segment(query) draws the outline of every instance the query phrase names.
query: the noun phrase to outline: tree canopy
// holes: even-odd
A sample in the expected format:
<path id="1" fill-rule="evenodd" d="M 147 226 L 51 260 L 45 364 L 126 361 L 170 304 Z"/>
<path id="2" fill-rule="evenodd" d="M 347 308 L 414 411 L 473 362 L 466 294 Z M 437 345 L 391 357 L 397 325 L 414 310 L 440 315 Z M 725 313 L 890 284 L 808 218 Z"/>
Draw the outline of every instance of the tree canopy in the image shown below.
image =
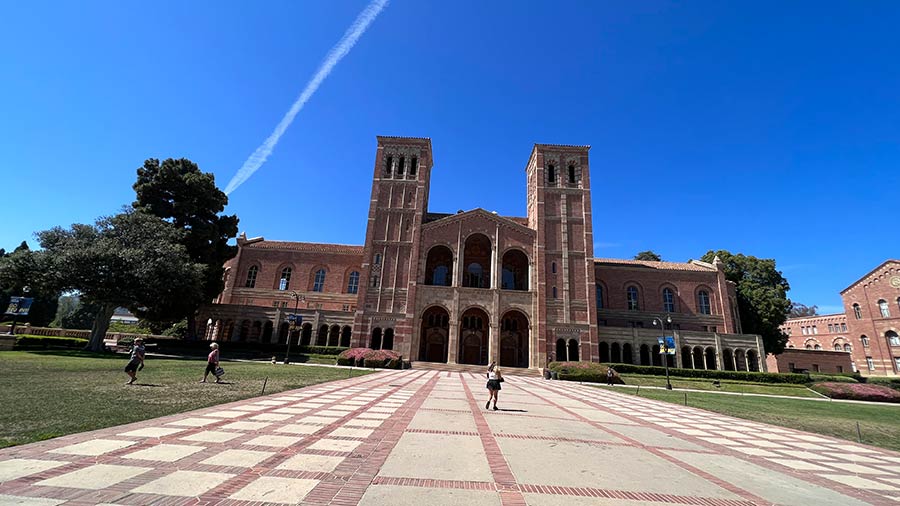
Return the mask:
<path id="1" fill-rule="evenodd" d="M 717 255 L 724 264 L 726 279 L 735 282 L 742 329 L 745 333 L 758 334 L 762 337 L 766 353 L 779 354 L 784 350 L 788 337 L 779 328 L 786 319 L 791 307 L 791 302 L 786 295 L 790 288 L 788 282 L 776 268 L 775 259 L 762 259 L 741 254 L 733 254 L 724 250 L 714 251 L 710 250 L 700 260 L 712 263 Z"/>
<path id="2" fill-rule="evenodd" d="M 40 258 L 29 247 L 24 240 L 12 253 L 0 253 L 0 306 L 4 312 L 8 306 L 11 296 L 26 296 L 34 298 L 28 316 L 17 318 L 21 322 L 26 321 L 36 326 L 46 326 L 53 319 L 57 309 L 58 292 L 45 282 L 44 266 L 40 262 Z M 29 287 L 29 292 L 25 293 L 25 287 Z"/>
<path id="3" fill-rule="evenodd" d="M 635 255 L 634 260 L 655 261 L 662 261 L 662 258 L 656 253 L 651 250 L 647 250 L 638 253 Z"/>
<path id="4" fill-rule="evenodd" d="M 93 350 L 101 350 L 110 319 L 117 306 L 135 310 L 153 311 L 160 307 L 188 310 L 204 299 L 203 288 L 205 266 L 192 260 L 181 242 L 184 232 L 159 218 L 144 212 L 128 209 L 121 214 L 98 220 L 95 225 L 76 224 L 67 229 L 57 227 L 37 234 L 43 250 L 34 255 L 44 263 L 49 283 L 62 292 L 74 290 L 80 293 L 82 303 L 97 305 L 99 309 L 94 320 L 89 348 Z"/>
<path id="5" fill-rule="evenodd" d="M 818 310 L 817 306 L 815 305 L 808 306 L 800 303 L 793 303 L 792 302 L 788 317 L 792 318 L 814 316 L 818 314 L 817 310 Z"/>
<path id="6" fill-rule="evenodd" d="M 197 164 L 187 159 L 175 159 L 169 158 L 161 162 L 157 159 L 148 159 L 137 171 L 137 180 L 133 186 L 136 193 L 135 209 L 154 215 L 167 221 L 183 232 L 179 241 L 184 247 L 191 260 L 206 266 L 201 299 L 190 302 L 195 310 L 201 303 L 214 299 L 223 289 L 224 262 L 236 254 L 237 248 L 226 243 L 237 235 L 238 219 L 236 215 L 221 215 L 229 198 L 216 186 L 214 174 L 201 172 Z M 151 320 L 164 321 L 180 320 L 185 314 L 185 301 L 172 300 L 175 306 L 156 305 L 153 309 L 142 314 Z"/>

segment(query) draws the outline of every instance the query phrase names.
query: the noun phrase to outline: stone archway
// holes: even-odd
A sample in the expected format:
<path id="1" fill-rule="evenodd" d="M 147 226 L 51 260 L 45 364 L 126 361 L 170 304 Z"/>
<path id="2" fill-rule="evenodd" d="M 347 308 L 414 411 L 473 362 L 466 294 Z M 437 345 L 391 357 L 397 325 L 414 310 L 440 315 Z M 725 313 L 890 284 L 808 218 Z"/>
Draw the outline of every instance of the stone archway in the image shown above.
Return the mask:
<path id="1" fill-rule="evenodd" d="M 464 312 L 461 318 L 459 327 L 460 331 L 459 341 L 458 364 L 487 365 L 488 361 L 489 317 L 481 308 L 470 308 Z"/>
<path id="2" fill-rule="evenodd" d="M 649 346 L 645 344 L 640 345 L 640 365 L 645 366 L 651 366 L 651 352 Z"/>
<path id="3" fill-rule="evenodd" d="M 602 363 L 607 363 L 611 362 L 610 355 L 609 344 L 604 341 L 599 343 L 599 348 L 598 346 L 599 354 L 599 361 Z"/>
<path id="4" fill-rule="evenodd" d="M 435 306 L 427 309 L 423 314 L 421 321 L 419 352 L 419 360 L 430 362 L 446 363 L 448 360 L 449 314 L 443 307 Z"/>
<path id="5" fill-rule="evenodd" d="M 556 340 L 555 357 L 556 361 L 562 362 L 567 361 L 568 356 L 566 342 L 564 339 L 561 338 Z"/>
<path id="6" fill-rule="evenodd" d="M 624 363 L 622 357 L 621 348 L 619 343 L 614 342 L 610 346 L 610 362 L 615 363 Z"/>
<path id="7" fill-rule="evenodd" d="M 633 364 L 633 356 L 632 347 L 630 343 L 624 343 L 622 346 L 622 363 L 629 364 Z"/>
<path id="8" fill-rule="evenodd" d="M 502 316 L 501 323 L 499 365 L 506 367 L 518 367 L 527 368 L 529 365 L 529 324 L 527 319 L 524 314 L 518 311 L 509 311 Z"/>

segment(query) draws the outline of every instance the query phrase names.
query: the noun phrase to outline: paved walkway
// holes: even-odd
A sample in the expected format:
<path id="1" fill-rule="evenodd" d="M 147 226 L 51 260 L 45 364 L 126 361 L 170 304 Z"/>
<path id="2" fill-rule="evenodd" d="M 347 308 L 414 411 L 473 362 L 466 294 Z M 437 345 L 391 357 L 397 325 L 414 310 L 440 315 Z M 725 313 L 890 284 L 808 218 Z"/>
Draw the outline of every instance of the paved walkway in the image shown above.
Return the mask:
<path id="1" fill-rule="evenodd" d="M 501 393 L 501 411 L 484 411 L 484 379 L 471 374 L 394 370 L 142 422 L 0 450 L 0 505 L 259 505 L 264 504 L 357 505 L 531 505 L 535 506 L 648 505 L 746 506 L 767 504 L 845 506 L 900 503 L 900 454 L 893 452 L 575 384 L 526 378 L 508 378 Z"/>

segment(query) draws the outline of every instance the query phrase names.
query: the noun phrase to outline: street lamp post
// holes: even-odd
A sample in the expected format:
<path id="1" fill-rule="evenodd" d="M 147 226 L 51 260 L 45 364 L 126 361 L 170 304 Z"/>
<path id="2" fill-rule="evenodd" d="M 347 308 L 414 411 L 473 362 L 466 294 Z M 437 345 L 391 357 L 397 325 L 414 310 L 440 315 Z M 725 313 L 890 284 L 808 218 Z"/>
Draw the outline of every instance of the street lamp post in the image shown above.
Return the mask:
<path id="1" fill-rule="evenodd" d="M 666 390 L 672 390 L 672 386 L 670 382 L 668 363 L 668 347 L 666 342 L 665 329 L 665 323 L 671 324 L 672 320 L 670 315 L 666 315 L 665 320 L 660 317 L 653 317 L 653 325 L 659 325 L 662 331 L 662 344 L 660 350 L 664 356 L 663 360 L 665 368 L 666 382 Z"/>
<path id="2" fill-rule="evenodd" d="M 297 313 L 300 300 L 305 300 L 304 296 L 295 291 L 291 291 L 290 295 L 295 301 L 295 309 L 294 313 L 288 316 L 288 320 L 290 323 L 289 335 L 287 337 L 287 348 L 284 363 L 286 365 L 290 363 L 289 357 L 292 338 L 292 334 L 297 330 L 298 324 L 302 322 L 302 317 Z"/>

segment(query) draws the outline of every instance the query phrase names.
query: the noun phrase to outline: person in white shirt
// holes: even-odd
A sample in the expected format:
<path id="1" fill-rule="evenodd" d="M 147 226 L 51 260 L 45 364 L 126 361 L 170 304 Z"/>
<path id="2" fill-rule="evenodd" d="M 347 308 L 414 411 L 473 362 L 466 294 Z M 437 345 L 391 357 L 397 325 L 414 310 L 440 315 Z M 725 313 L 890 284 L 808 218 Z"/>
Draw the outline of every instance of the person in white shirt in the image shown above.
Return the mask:
<path id="1" fill-rule="evenodd" d="M 501 389 L 501 383 L 503 380 L 502 375 L 499 368 L 497 367 L 495 362 L 492 362 L 488 367 L 487 376 L 488 380 L 486 385 L 490 395 L 489 399 L 485 405 L 485 409 L 489 409 L 492 401 L 493 401 L 493 410 L 498 410 L 497 406 L 498 394 Z"/>

